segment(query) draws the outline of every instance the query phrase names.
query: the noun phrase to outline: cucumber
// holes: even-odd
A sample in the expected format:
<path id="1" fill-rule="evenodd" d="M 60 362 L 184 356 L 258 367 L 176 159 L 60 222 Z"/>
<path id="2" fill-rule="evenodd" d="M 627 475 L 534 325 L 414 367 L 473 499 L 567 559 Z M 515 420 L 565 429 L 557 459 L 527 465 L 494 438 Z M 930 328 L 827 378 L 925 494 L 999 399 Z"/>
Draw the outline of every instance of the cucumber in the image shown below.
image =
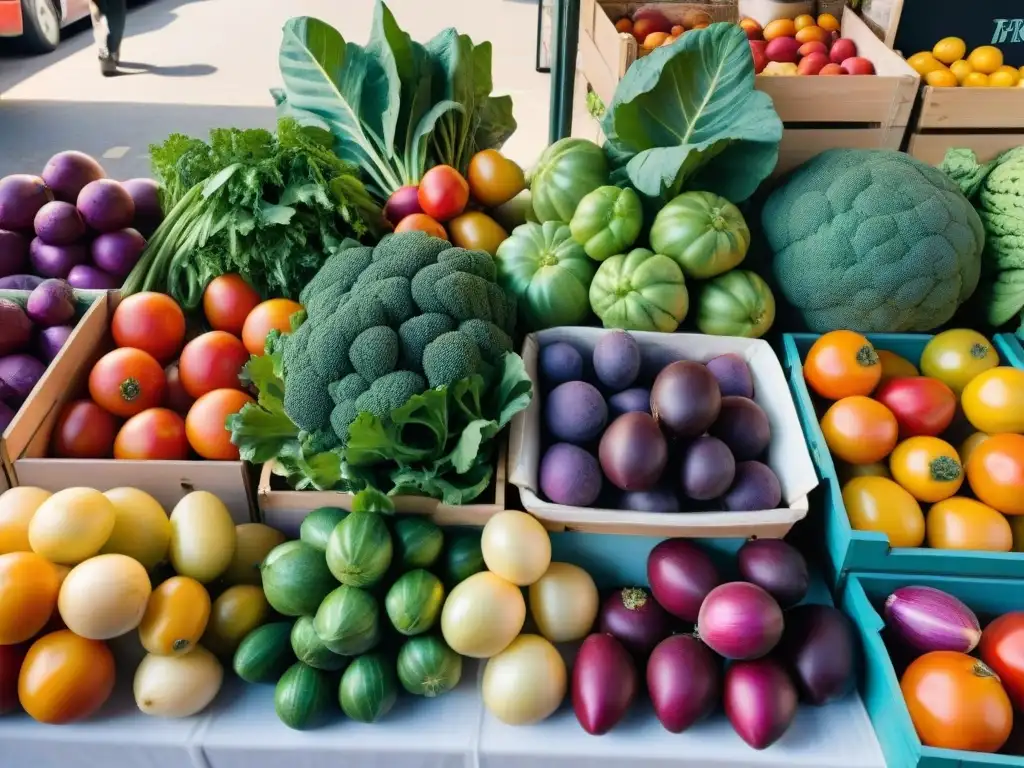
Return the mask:
<path id="1" fill-rule="evenodd" d="M 343 668 L 348 663 L 348 659 L 332 652 L 318 636 L 314 628 L 314 620 L 311 615 L 298 618 L 291 630 L 290 637 L 290 648 L 298 660 L 312 667 L 327 671 L 337 671 Z"/>
<path id="2" fill-rule="evenodd" d="M 323 552 L 302 541 L 291 541 L 276 547 L 269 553 L 261 566 L 261 572 L 263 589 L 270 606 L 283 615 L 295 617 L 314 614 L 322 601 L 338 584 L 330 572 Z"/>
<path id="3" fill-rule="evenodd" d="M 390 711 L 397 700 L 398 692 L 398 684 L 393 661 L 378 653 L 362 655 L 354 660 L 342 676 L 339 691 L 339 698 L 342 711 L 350 718 L 361 722 L 370 723 L 377 721 Z"/>
<path id="4" fill-rule="evenodd" d="M 397 557 L 404 569 L 429 568 L 438 558 L 443 548 L 444 538 L 441 528 L 427 518 L 416 516 L 409 516 L 398 519 L 395 524 L 395 545 Z"/>
<path id="5" fill-rule="evenodd" d="M 316 727 L 326 720 L 334 708 L 331 682 L 329 673 L 316 669 L 298 661 L 288 669 L 279 680 L 275 689 L 274 702 L 276 714 L 283 723 L 292 729 L 303 730 Z"/>
<path id="6" fill-rule="evenodd" d="M 290 641 L 293 623 L 285 621 L 266 624 L 251 631 L 243 640 L 235 652 L 233 666 L 235 673 L 243 680 L 249 683 L 268 683 L 275 682 L 295 660 Z"/>
<path id="7" fill-rule="evenodd" d="M 321 507 L 309 513 L 303 520 L 300 527 L 300 540 L 323 552 L 326 551 L 328 540 L 335 527 L 349 514 L 344 510 L 334 507 Z"/>

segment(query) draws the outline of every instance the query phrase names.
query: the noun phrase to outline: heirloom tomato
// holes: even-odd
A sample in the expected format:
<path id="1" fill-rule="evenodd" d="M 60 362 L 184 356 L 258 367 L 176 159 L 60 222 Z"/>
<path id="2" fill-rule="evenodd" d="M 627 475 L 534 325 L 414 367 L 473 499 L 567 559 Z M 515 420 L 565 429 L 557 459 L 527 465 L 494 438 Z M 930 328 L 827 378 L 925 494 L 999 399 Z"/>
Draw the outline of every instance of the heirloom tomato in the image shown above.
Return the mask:
<path id="1" fill-rule="evenodd" d="M 889 408 L 897 420 L 901 437 L 910 437 L 922 435 L 938 436 L 948 428 L 956 412 L 956 396 L 950 388 L 939 380 L 925 377 L 894 378 L 882 384 L 874 394 L 874 398 Z"/>
<path id="2" fill-rule="evenodd" d="M 991 436 L 975 448 L 967 468 L 967 477 L 970 487 L 979 500 L 1007 515 L 1024 515 L 1024 436 L 1013 434 L 1000 434 Z"/>
<path id="3" fill-rule="evenodd" d="M 896 419 L 886 406 L 870 398 L 862 396 L 850 396 L 835 402 L 822 417 L 821 428 L 828 446 L 833 455 L 851 464 L 868 464 L 882 461 L 895 447 L 898 437 L 898 425 Z"/>
<path id="4" fill-rule="evenodd" d="M 418 189 L 418 202 L 424 213 L 440 222 L 448 221 L 462 213 L 468 203 L 469 195 L 469 184 L 456 169 L 446 165 L 439 165 L 428 170 L 421 179 Z"/>
<path id="5" fill-rule="evenodd" d="M 804 376 L 811 388 L 819 395 L 828 399 L 837 400 L 850 396 L 870 394 L 879 383 L 882 373 L 882 367 L 873 345 L 861 334 L 845 330 L 838 330 L 824 334 L 816 340 L 809 351 L 803 364 Z"/>
<path id="6" fill-rule="evenodd" d="M 239 460 L 239 450 L 231 441 L 231 435 L 226 426 L 227 417 L 239 412 L 243 406 L 254 401 L 248 394 L 236 389 L 218 389 L 204 395 L 196 400 L 185 419 L 185 429 L 189 444 L 203 458 L 211 460 Z"/>
<path id="7" fill-rule="evenodd" d="M 969 329 L 955 329 L 939 333 L 930 340 L 923 351 L 920 367 L 922 373 L 926 376 L 938 379 L 948 385 L 958 395 L 970 381 L 979 374 L 1000 364 L 998 355 L 989 340 L 981 334 Z"/>
<path id="8" fill-rule="evenodd" d="M 882 369 L 881 382 L 879 383 L 883 384 L 891 379 L 915 377 L 920 376 L 920 372 L 911 362 L 889 350 L 876 350 Z"/>
<path id="9" fill-rule="evenodd" d="M 963 483 L 964 472 L 956 451 L 948 442 L 935 437 L 920 436 L 910 438 L 897 445 L 890 457 L 890 469 L 893 479 L 920 501 L 928 503 L 935 503 L 954 495 Z"/>
<path id="10" fill-rule="evenodd" d="M 1007 518 L 993 508 L 972 499 L 954 496 L 931 505 L 926 517 L 926 530 L 928 546 L 935 549 L 948 549 L 1007 552 L 1012 549 L 1013 539 L 1010 523 Z"/>
<path id="11" fill-rule="evenodd" d="M 891 479 L 880 477 L 859 477 L 851 480 L 843 487 L 842 495 L 851 526 L 855 530 L 885 533 L 892 547 L 918 547 L 923 543 L 925 536 L 925 520 L 919 504 L 910 493 Z"/>
<path id="12" fill-rule="evenodd" d="M 999 677 L 1011 701 L 1018 710 L 1024 710 L 1024 612 L 1018 611 L 1004 614 L 993 620 L 985 627 L 977 650 L 980 657 Z"/>
<path id="13" fill-rule="evenodd" d="M 468 169 L 468 181 L 470 192 L 473 198 L 482 205 L 491 208 L 501 205 L 514 197 L 526 187 L 525 175 L 521 167 L 501 154 L 497 149 L 486 149 L 476 153 L 471 160 Z"/>
<path id="14" fill-rule="evenodd" d="M 876 477 L 891 478 L 891 474 L 887 465 L 885 462 L 878 462 L 867 464 L 850 464 L 843 462 L 835 462 L 838 476 L 841 484 L 844 484 L 850 480 L 857 477 Z"/>
<path id="15" fill-rule="evenodd" d="M 284 334 L 291 332 L 291 317 L 304 308 L 297 302 L 288 299 L 278 298 L 265 301 L 257 305 L 245 318 L 241 331 L 241 338 L 245 347 L 249 354 L 259 356 L 264 354 L 266 337 L 273 330 L 277 330 Z"/>
<path id="16" fill-rule="evenodd" d="M 975 449 L 986 440 L 988 439 L 989 435 L 982 432 L 975 432 L 963 441 L 958 452 L 961 459 L 962 467 L 966 468 Z"/>
<path id="17" fill-rule="evenodd" d="M 51 449 L 55 458 L 93 459 L 111 458 L 115 437 L 118 430 L 118 421 L 114 416 L 89 399 L 70 401 L 62 408 L 53 432 Z"/>
<path id="18" fill-rule="evenodd" d="M 1013 432 L 1018 433 L 1024 432 L 1024 371 L 1009 367 L 996 367 L 980 373 L 967 384 L 962 393 L 962 406 L 966 417 L 975 429 L 992 434 Z"/>
<path id="19" fill-rule="evenodd" d="M 60 630 L 41 637 L 32 644 L 21 667 L 19 678 L 19 698 L 22 706 L 29 715 L 40 722 L 50 724 L 63 724 L 86 718 L 95 713 L 108 699 L 113 689 L 115 680 L 115 664 L 113 655 L 104 641 L 81 638 L 68 630 Z"/>

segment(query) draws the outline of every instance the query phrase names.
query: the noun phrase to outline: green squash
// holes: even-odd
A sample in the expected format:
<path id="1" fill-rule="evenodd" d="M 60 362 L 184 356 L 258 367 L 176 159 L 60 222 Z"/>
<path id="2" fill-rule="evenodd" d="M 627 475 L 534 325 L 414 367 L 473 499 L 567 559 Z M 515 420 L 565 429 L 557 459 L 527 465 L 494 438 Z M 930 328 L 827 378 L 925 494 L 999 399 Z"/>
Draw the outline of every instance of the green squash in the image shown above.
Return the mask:
<path id="1" fill-rule="evenodd" d="M 651 247 L 658 253 L 670 256 L 679 264 L 688 277 L 706 279 L 725 273 L 742 262 L 749 248 L 751 237 L 746 223 L 738 208 L 726 199 L 707 192 L 686 192 L 673 199 L 657 214 L 650 232 Z"/>
<path id="2" fill-rule="evenodd" d="M 302 541 L 290 541 L 276 547 L 269 553 L 260 567 L 263 590 L 270 606 L 284 616 L 300 616 L 314 613 L 326 595 L 339 585 L 331 573 L 323 552 Z"/>
<path id="3" fill-rule="evenodd" d="M 356 721 L 368 723 L 376 722 L 383 717 L 392 709 L 398 698 L 398 684 L 393 661 L 380 654 L 375 653 L 361 656 L 354 660 L 342 676 L 339 688 L 339 699 L 342 710 L 347 716 Z"/>
<path id="4" fill-rule="evenodd" d="M 700 293 L 697 324 L 702 333 L 713 335 L 759 338 L 770 329 L 775 319 L 776 307 L 774 296 L 766 282 L 755 273 L 747 270 L 733 270 L 704 284 Z"/>
<path id="5" fill-rule="evenodd" d="M 689 298 L 682 269 L 671 258 L 640 248 L 623 255 L 614 256 L 602 263 L 590 287 L 590 303 L 605 327 L 627 330 L 669 332 L 675 331 L 688 312 Z"/>
<path id="6" fill-rule="evenodd" d="M 551 221 L 542 224 L 528 223 L 516 228 L 508 239 L 501 243 L 496 252 L 498 280 L 504 289 L 516 297 L 525 324 L 532 330 L 583 323 L 589 315 L 588 292 L 596 267 L 580 245 L 574 241 L 567 225 Z"/>
<path id="7" fill-rule="evenodd" d="M 633 244 L 640 233 L 643 222 L 643 213 L 640 198 L 632 189 L 609 186 L 603 186 L 583 197 L 570 223 L 570 229 L 574 240 L 582 245 L 588 256 L 597 261 L 603 261 L 617 254 L 622 253 Z"/>
<path id="8" fill-rule="evenodd" d="M 390 566 L 393 554 L 393 543 L 384 518 L 376 512 L 352 512 L 335 527 L 328 540 L 326 555 L 326 564 L 335 578 L 343 584 L 356 587 L 371 586 L 381 578 Z"/>
<path id="9" fill-rule="evenodd" d="M 331 651 L 315 631 L 315 620 L 311 615 L 298 618 L 291 630 L 290 637 L 290 647 L 295 658 L 307 665 L 317 669 L 328 671 L 337 671 L 342 669 L 348 664 L 348 659 Z"/>
<path id="10" fill-rule="evenodd" d="M 326 551 L 328 540 L 335 527 L 347 516 L 348 512 L 342 509 L 333 507 L 320 507 L 309 513 L 303 520 L 300 526 L 300 540 L 321 551 Z"/>
<path id="11" fill-rule="evenodd" d="M 444 536 L 440 527 L 425 517 L 413 515 L 398 519 L 394 525 L 396 560 L 405 568 L 429 568 L 436 562 L 442 551 L 444 543 Z"/>
<path id="12" fill-rule="evenodd" d="M 331 679 L 327 673 L 297 662 L 282 675 L 275 688 L 274 703 L 276 714 L 283 723 L 292 729 L 303 730 L 321 726 L 336 708 L 334 704 L 333 687 Z"/>
<path id="13" fill-rule="evenodd" d="M 608 182 L 609 166 L 603 150 L 595 143 L 586 139 L 574 138 L 564 138 L 548 146 L 527 178 L 530 185 L 532 208 L 538 222 L 554 221 L 568 223 L 573 216 L 580 201 L 584 196 Z"/>
<path id="14" fill-rule="evenodd" d="M 381 632 L 378 602 L 370 593 L 358 588 L 344 585 L 329 593 L 315 614 L 313 625 L 316 634 L 333 653 L 343 656 L 356 656 L 372 650 L 380 642 Z"/>
<path id="15" fill-rule="evenodd" d="M 463 664 L 461 656 L 450 648 L 442 639 L 433 635 L 424 635 L 411 638 L 404 643 L 398 654 L 397 665 L 398 678 L 404 688 L 410 693 L 431 698 L 444 694 L 457 686 L 461 678 Z"/>
<path id="16" fill-rule="evenodd" d="M 250 683 L 276 683 L 280 677 L 296 660 L 289 641 L 292 625 L 291 621 L 268 623 L 253 630 L 242 640 L 233 657 L 233 670 L 243 681 Z"/>
<path id="17" fill-rule="evenodd" d="M 445 596 L 445 590 L 440 580 L 428 571 L 421 569 L 415 569 L 404 574 L 390 587 L 385 599 L 385 608 L 393 627 L 402 634 L 409 636 L 421 634 L 432 628 L 440 615 Z"/>

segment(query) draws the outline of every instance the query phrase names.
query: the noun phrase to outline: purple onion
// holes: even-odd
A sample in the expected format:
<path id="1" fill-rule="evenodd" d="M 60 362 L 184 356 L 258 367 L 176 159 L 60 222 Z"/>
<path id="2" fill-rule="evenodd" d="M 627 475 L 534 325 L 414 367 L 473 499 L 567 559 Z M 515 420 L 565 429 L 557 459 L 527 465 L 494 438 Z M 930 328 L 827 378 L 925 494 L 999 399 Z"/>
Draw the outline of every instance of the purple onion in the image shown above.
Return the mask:
<path id="1" fill-rule="evenodd" d="M 886 626 L 898 637 L 910 646 L 922 652 L 945 650 L 968 653 L 976 647 L 982 636 L 979 622 L 973 611 L 960 600 L 938 589 L 925 586 L 906 586 L 896 590 L 885 600 L 884 613 Z"/>
<path id="2" fill-rule="evenodd" d="M 792 609 L 785 614 L 785 630 L 779 647 L 781 656 L 787 664 L 803 699 L 816 706 L 821 706 L 846 695 L 853 688 L 857 646 L 851 622 L 842 612 L 829 605 L 806 604 Z"/>
<path id="3" fill-rule="evenodd" d="M 53 326 L 40 331 L 36 340 L 36 347 L 41 358 L 47 363 L 52 362 L 63 347 L 74 330 L 74 326 Z"/>
<path id="4" fill-rule="evenodd" d="M 746 542 L 737 553 L 738 569 L 743 579 L 759 586 L 777 600 L 781 607 L 786 608 L 797 604 L 805 597 L 809 587 L 809 573 L 806 561 L 799 551 L 783 540 L 767 539 L 759 539 Z"/>
<path id="5" fill-rule="evenodd" d="M 4 403 L 5 402 L 0 401 L 0 435 L 5 430 L 13 420 L 15 415 L 15 411 Z"/>
<path id="6" fill-rule="evenodd" d="M 777 659 L 763 658 L 754 660 L 738 661 L 730 665 L 725 674 L 723 696 L 725 713 L 737 734 L 751 747 L 758 750 L 767 748 L 783 736 L 794 720 L 797 712 L 798 696 L 792 681 Z"/>
<path id="7" fill-rule="evenodd" d="M 28 396 L 45 372 L 46 366 L 34 357 L 27 354 L 15 354 L 0 358 L 0 388 L 12 394 L 3 399 L 9 400 L 22 401 Z"/>
<path id="8" fill-rule="evenodd" d="M 22 233 L 0 229 L 0 278 L 5 277 L 23 272 L 28 262 L 28 255 L 29 241 Z"/>
<path id="9" fill-rule="evenodd" d="M 583 729 L 593 735 L 600 735 L 608 732 L 623 718 L 634 700 L 639 686 L 636 668 L 630 655 L 617 639 L 607 634 L 590 634 L 582 644 L 572 669 L 572 701 L 575 714 Z"/>
<path id="10" fill-rule="evenodd" d="M 722 582 L 717 569 L 709 556 L 697 545 L 685 539 L 668 539 L 655 546 L 649 554 L 647 562 L 647 576 L 653 595 L 660 605 L 672 615 L 691 623 L 697 622 L 701 606 L 708 594 Z"/>
<path id="11" fill-rule="evenodd" d="M 657 644 L 671 633 L 671 620 L 669 615 L 658 603 L 646 589 L 633 587 L 615 590 L 604 602 L 600 612 L 600 631 L 611 635 L 621 642 L 630 652 L 639 657 L 646 657 Z"/>
<path id="12" fill-rule="evenodd" d="M 648 691 L 657 717 L 665 729 L 673 733 L 679 733 L 710 714 L 715 708 L 719 700 L 720 674 L 717 661 L 709 649 L 692 635 L 675 635 L 664 640 L 654 648 L 647 663 L 646 676 Z"/>
<path id="13" fill-rule="evenodd" d="M 776 600 L 759 586 L 745 582 L 731 582 L 717 587 L 708 594 L 700 608 L 697 625 L 700 637 L 711 649 L 727 659 L 742 660 L 759 658 L 771 652 L 781 638 L 784 629 L 783 614 Z"/>

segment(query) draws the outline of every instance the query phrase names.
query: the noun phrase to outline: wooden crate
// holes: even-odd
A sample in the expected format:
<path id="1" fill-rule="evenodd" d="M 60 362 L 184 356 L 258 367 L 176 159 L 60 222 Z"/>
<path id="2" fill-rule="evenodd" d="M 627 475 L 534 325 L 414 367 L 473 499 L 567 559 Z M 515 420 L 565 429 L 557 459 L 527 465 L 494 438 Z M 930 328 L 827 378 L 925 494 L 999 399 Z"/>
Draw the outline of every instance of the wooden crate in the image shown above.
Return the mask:
<path id="1" fill-rule="evenodd" d="M 924 86 L 921 90 L 920 108 L 911 131 L 907 150 L 910 155 L 930 164 L 939 165 L 949 148 L 967 148 L 973 150 L 981 162 L 990 161 L 1004 151 L 1024 144 L 1024 88 L 940 88 Z"/>
<path id="2" fill-rule="evenodd" d="M 776 174 L 785 173 L 826 149 L 841 147 L 852 148 L 900 149 L 905 139 L 920 80 L 919 75 L 898 55 L 884 45 L 852 10 L 846 7 L 842 20 L 842 35 L 857 43 L 859 54 L 874 62 L 876 76 L 810 77 L 756 76 L 756 88 L 770 95 L 785 127 Z M 630 65 L 637 59 L 638 45 L 632 35 L 617 33 L 613 21 L 631 11 L 639 4 L 582 0 L 579 67 L 590 86 L 607 105 L 611 102 L 616 87 Z M 736 7 L 710 6 L 718 15 L 715 21 L 737 21 Z M 675 18 L 682 13 L 692 13 L 693 5 L 665 2 L 666 15 Z"/>

